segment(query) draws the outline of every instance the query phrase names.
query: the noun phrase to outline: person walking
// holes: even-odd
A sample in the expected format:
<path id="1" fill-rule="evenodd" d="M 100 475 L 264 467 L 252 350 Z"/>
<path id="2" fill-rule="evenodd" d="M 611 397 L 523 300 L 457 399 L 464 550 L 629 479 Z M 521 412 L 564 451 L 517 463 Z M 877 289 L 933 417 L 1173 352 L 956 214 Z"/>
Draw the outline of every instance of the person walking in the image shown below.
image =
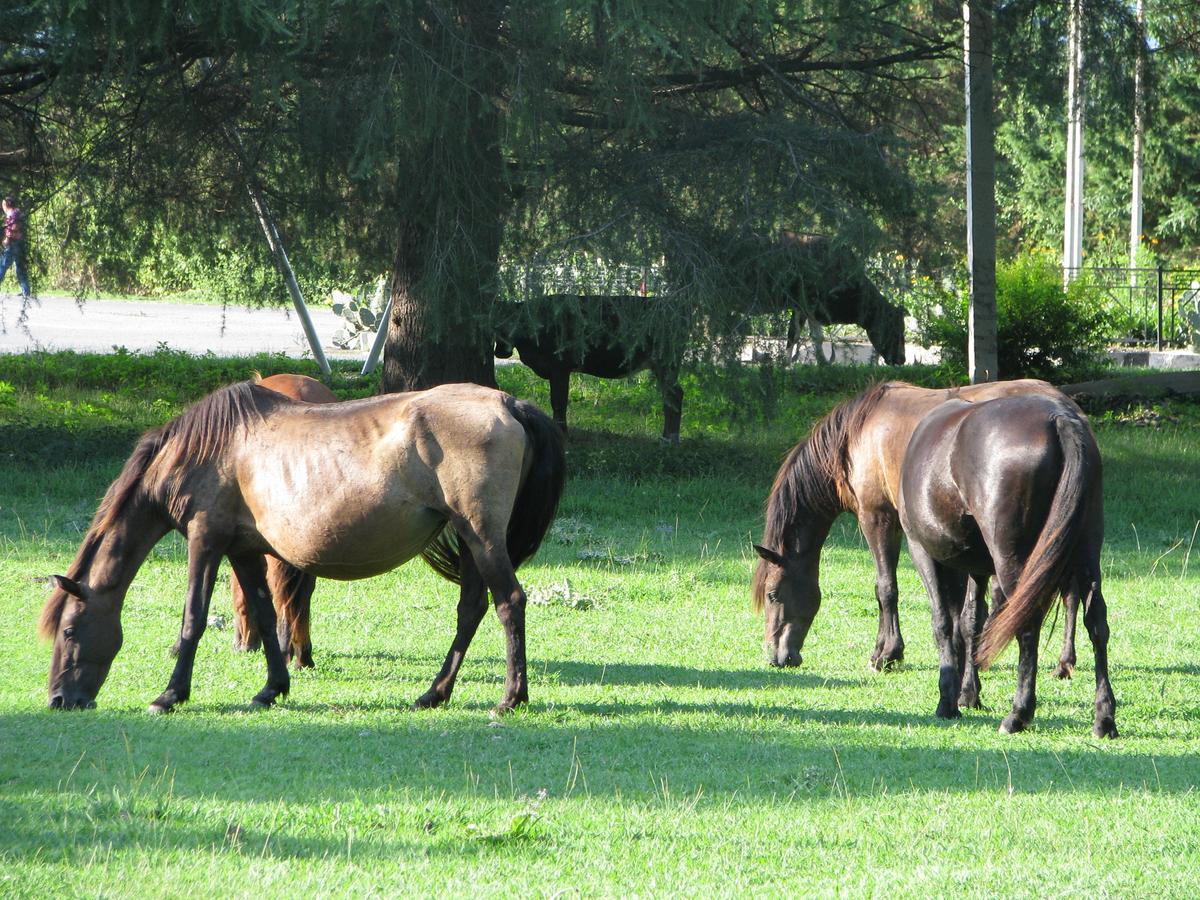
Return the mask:
<path id="1" fill-rule="evenodd" d="M 4 214 L 3 235 L 3 249 L 0 258 L 0 285 L 10 266 L 15 268 L 15 275 L 24 300 L 30 300 L 30 289 L 25 265 L 24 248 L 24 217 L 14 197 L 6 195 L 0 203 Z"/>

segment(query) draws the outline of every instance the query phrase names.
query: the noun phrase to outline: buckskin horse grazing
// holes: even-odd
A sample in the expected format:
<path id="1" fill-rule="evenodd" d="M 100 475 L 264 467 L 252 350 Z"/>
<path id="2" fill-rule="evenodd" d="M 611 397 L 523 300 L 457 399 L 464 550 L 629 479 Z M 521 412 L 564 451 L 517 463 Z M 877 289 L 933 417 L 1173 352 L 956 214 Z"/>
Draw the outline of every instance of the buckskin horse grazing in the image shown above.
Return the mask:
<path id="1" fill-rule="evenodd" d="M 901 467 L 910 438 L 923 416 L 951 398 L 978 402 L 1010 395 L 1044 395 L 1072 403 L 1052 385 L 1035 379 L 980 384 L 951 389 L 926 389 L 900 382 L 882 382 L 838 406 L 814 426 L 808 438 L 795 446 L 780 467 L 767 501 L 764 533 L 752 584 L 753 606 L 765 612 L 765 646 L 770 664 L 777 666 L 799 666 L 804 640 L 820 607 L 819 564 L 821 550 L 835 519 L 843 512 L 854 513 L 875 561 L 875 593 L 879 609 L 878 634 L 869 662 L 877 670 L 903 659 L 904 643 L 899 627 L 896 569 L 901 545 L 898 506 Z"/>
<path id="2" fill-rule="evenodd" d="M 500 712 L 527 701 L 525 594 L 514 572 L 537 549 L 553 519 L 564 481 L 565 457 L 559 428 L 534 406 L 492 389 L 462 383 L 338 404 L 302 404 L 254 383 L 239 383 L 213 393 L 168 424 L 145 434 L 103 499 L 66 578 L 59 575 L 41 616 L 40 633 L 54 641 L 49 681 L 51 708 L 92 707 L 122 641 L 120 618 L 125 593 L 151 548 L 172 528 L 187 536 L 188 586 L 179 654 L 167 688 L 150 706 L 152 712 L 166 712 L 190 697 L 192 671 L 219 563 L 228 557 L 254 611 L 267 661 L 267 683 L 251 702 L 265 707 L 289 690 L 289 675 L 278 644 L 263 555 L 274 555 L 315 576 L 348 580 L 384 573 L 419 554 L 441 575 L 461 585 L 456 634 L 442 668 L 415 706 L 434 707 L 449 699 L 464 656 L 484 613 L 489 588 L 506 635 L 507 674 Z"/>
<path id="3" fill-rule="evenodd" d="M 1101 585 L 1100 551 L 1103 539 L 1103 506 L 1100 453 L 1089 427 L 1075 405 L 1053 397 L 1024 395 L 973 403 L 955 398 L 926 415 L 913 433 L 901 471 L 899 512 L 911 556 L 931 599 L 940 667 L 938 717 L 960 716 L 957 700 L 972 647 L 961 638 L 975 633 L 977 603 L 991 577 L 995 609 L 983 632 L 976 659 L 984 669 L 1015 635 L 1019 643 L 1018 683 L 1012 709 L 999 728 L 1004 734 L 1024 730 L 1034 717 L 1038 639 L 1045 612 L 1060 593 L 1084 604 L 1084 623 L 1094 648 L 1096 688 L 1093 735 L 1116 738 L 1115 703 L 1107 668 L 1108 623 Z"/>
<path id="4" fill-rule="evenodd" d="M 286 658 L 297 668 L 314 668 L 310 631 L 311 617 L 311 600 L 316 584 L 316 578 L 273 556 L 266 557 L 267 579 L 278 625 L 278 642 Z M 311 403 L 336 403 L 338 398 L 328 387 L 316 379 L 296 374 L 277 374 L 257 380 L 259 384 L 293 399 Z M 241 584 L 235 575 L 230 578 L 235 621 L 235 648 L 249 651 L 261 647 L 261 638 Z"/>

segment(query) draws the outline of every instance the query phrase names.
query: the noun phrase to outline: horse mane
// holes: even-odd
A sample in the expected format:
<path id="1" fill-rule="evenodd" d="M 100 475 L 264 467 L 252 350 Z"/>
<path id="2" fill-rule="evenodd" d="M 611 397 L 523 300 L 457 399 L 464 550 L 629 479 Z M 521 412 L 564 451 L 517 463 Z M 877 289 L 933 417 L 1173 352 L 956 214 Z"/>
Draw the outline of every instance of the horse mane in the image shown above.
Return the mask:
<path id="1" fill-rule="evenodd" d="M 766 504 L 763 546 L 777 552 L 785 552 L 794 535 L 798 519 L 804 514 L 833 518 L 846 508 L 845 497 L 850 496 L 849 477 L 851 441 L 861 430 L 865 420 L 875 408 L 893 383 L 879 381 L 857 396 L 839 404 L 815 425 L 808 436 L 790 450 L 777 474 Z M 760 610 L 763 606 L 767 567 L 761 564 L 756 567 L 752 584 L 752 601 L 755 609 Z"/>
<path id="2" fill-rule="evenodd" d="M 147 478 L 152 468 L 162 476 L 171 476 L 186 461 L 188 469 L 207 463 L 219 454 L 234 435 L 255 419 L 260 419 L 266 410 L 291 401 L 253 382 L 240 382 L 213 392 L 166 424 L 145 432 L 100 503 L 78 552 L 67 573 L 67 578 L 78 579 L 90 566 L 103 539 L 136 498 L 147 492 Z M 46 602 L 39 621 L 38 632 L 44 639 L 52 639 L 57 631 L 68 595 L 61 587 L 56 587 Z M 171 505 L 179 485 L 179 478 L 171 478 L 166 505 Z"/>

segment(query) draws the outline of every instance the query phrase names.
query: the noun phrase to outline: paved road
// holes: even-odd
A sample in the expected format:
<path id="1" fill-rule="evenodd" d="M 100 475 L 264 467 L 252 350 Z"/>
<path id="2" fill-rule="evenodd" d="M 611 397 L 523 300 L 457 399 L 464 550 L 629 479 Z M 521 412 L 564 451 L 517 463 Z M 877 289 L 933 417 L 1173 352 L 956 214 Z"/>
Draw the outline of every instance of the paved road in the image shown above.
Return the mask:
<path id="1" fill-rule="evenodd" d="M 118 347 L 141 352 L 154 351 L 159 345 L 199 355 L 210 351 L 218 356 L 242 356 L 265 352 L 280 353 L 299 358 L 311 355 L 300 321 L 291 307 L 260 309 L 155 301 L 89 299 L 80 305 L 71 297 L 45 296 L 30 305 L 24 322 L 18 321 L 22 311 L 19 295 L 0 293 L 0 353 L 16 353 L 30 350 L 108 352 Z M 350 353 L 332 347 L 331 338 L 341 322 L 327 307 L 309 309 L 327 355 L 339 358 L 365 358 L 365 351 Z"/>

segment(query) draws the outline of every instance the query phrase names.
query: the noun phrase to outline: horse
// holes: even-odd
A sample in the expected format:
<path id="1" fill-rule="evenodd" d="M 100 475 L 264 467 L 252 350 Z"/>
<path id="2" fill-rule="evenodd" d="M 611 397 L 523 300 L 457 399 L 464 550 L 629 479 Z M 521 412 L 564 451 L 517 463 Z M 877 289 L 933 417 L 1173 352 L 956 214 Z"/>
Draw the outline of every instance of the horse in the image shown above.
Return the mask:
<path id="1" fill-rule="evenodd" d="M 275 557 L 266 557 L 267 578 L 278 624 L 278 642 L 286 658 L 296 668 L 314 668 L 310 633 L 311 599 L 317 582 L 314 577 Z M 323 383 L 307 376 L 295 374 L 277 374 L 256 380 L 258 384 L 296 400 L 312 403 L 337 403 L 338 397 Z M 230 578 L 235 627 L 234 649 L 245 651 L 257 650 L 261 645 L 261 639 L 240 581 L 235 575 Z"/>
<path id="2" fill-rule="evenodd" d="M 654 313 L 659 300 L 637 296 L 548 295 L 536 301 L 546 316 L 537 320 L 513 317 L 502 325 L 495 346 L 495 356 L 504 359 L 510 358 L 515 347 L 522 362 L 550 383 L 551 405 L 554 419 L 566 433 L 569 381 L 572 371 L 604 378 L 621 378 L 649 368 L 661 389 L 663 408 L 662 441 L 672 444 L 679 444 L 683 393 L 679 380 L 683 351 L 682 342 L 669 342 L 648 328 L 633 344 L 623 345 L 620 338 L 622 321 Z"/>
<path id="3" fill-rule="evenodd" d="M 869 660 L 873 669 L 882 670 L 903 659 L 904 643 L 899 624 L 896 570 L 901 542 L 898 500 L 901 467 L 909 440 L 921 420 L 936 407 L 953 398 L 977 402 L 1013 395 L 1044 395 L 1072 403 L 1051 384 L 1033 379 L 979 384 L 949 389 L 925 389 L 902 382 L 881 382 L 836 407 L 814 426 L 809 436 L 790 450 L 778 472 L 767 500 L 762 543 L 754 547 L 759 559 L 753 575 L 751 595 L 754 608 L 765 613 L 764 646 L 771 666 L 799 666 L 805 638 L 820 607 L 819 564 L 821 550 L 835 519 L 843 512 L 853 513 L 875 561 L 875 594 L 879 610 L 877 638 Z"/>
<path id="4" fill-rule="evenodd" d="M 978 680 L 970 663 L 985 669 L 1015 635 L 1019 643 L 1018 684 L 1011 711 L 999 727 L 1006 735 L 1024 730 L 1034 718 L 1038 639 L 1046 611 L 1059 594 L 1084 602 L 1084 623 L 1094 648 L 1096 685 L 1093 733 L 1098 738 L 1116 738 L 1115 703 L 1107 668 L 1108 623 L 1101 585 L 1100 551 L 1103 540 L 1102 464 L 1096 440 L 1075 404 L 1050 396 L 1018 395 L 974 403 L 952 398 L 926 415 L 914 431 L 900 471 L 899 514 L 911 556 L 930 597 L 940 665 L 938 718 L 959 717 L 960 684 L 968 705 L 977 705 Z M 984 628 L 973 661 L 971 637 L 978 632 L 978 604 L 991 577 L 995 610 Z"/>
<path id="5" fill-rule="evenodd" d="M 555 515 L 565 480 L 565 453 L 559 428 L 535 406 L 488 387 L 457 384 L 336 404 L 303 404 L 250 381 L 214 391 L 168 424 L 145 433 L 103 499 L 67 575 L 56 575 L 38 629 L 53 645 L 48 691 L 50 708 L 91 708 L 122 642 L 121 611 L 127 589 L 151 549 L 173 528 L 186 535 L 188 550 L 188 585 L 178 657 L 166 690 L 149 706 L 152 713 L 168 712 L 190 697 L 192 671 L 220 561 L 227 557 L 252 608 L 266 656 L 267 683 L 250 702 L 266 708 L 289 691 L 289 673 L 278 644 L 263 557 L 271 554 L 316 577 L 352 580 L 383 573 L 420 554 L 441 576 L 460 585 L 456 634 L 440 671 L 415 707 L 438 707 L 450 698 L 461 663 L 484 614 L 489 589 L 506 636 L 506 678 L 499 713 L 528 701 L 525 635 L 525 593 L 514 573 L 538 548 Z"/>
<path id="6" fill-rule="evenodd" d="M 821 350 L 822 339 L 819 326 L 834 324 L 851 324 L 863 327 L 874 349 L 888 365 L 903 365 L 905 361 L 905 309 L 888 301 L 866 274 L 861 263 L 849 251 L 839 250 L 828 235 L 803 233 L 783 230 L 776 246 L 783 251 L 784 281 L 781 292 L 771 291 L 762 312 L 792 311 L 788 334 L 789 357 L 793 354 L 800 328 L 808 319 L 818 362 L 827 362 Z M 777 305 L 780 298 L 785 305 Z"/>

